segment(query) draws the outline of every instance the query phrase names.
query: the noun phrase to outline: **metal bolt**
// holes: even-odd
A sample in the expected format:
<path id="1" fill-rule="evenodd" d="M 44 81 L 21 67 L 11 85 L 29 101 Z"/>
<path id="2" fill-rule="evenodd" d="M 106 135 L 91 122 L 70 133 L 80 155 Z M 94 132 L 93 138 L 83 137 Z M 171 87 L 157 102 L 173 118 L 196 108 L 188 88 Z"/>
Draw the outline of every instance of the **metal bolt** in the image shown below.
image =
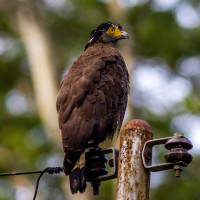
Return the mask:
<path id="1" fill-rule="evenodd" d="M 175 177 L 181 177 L 181 173 L 183 169 L 183 166 L 179 165 L 174 165 L 174 169 L 173 167 L 175 173 Z"/>
<path id="2" fill-rule="evenodd" d="M 176 137 L 180 137 L 185 135 L 181 134 L 183 133 L 178 132 L 174 133 L 175 138 Z"/>
<path id="3" fill-rule="evenodd" d="M 112 159 L 110 159 L 109 162 L 108 162 L 110 167 L 113 167 L 114 165 L 114 160 Z"/>

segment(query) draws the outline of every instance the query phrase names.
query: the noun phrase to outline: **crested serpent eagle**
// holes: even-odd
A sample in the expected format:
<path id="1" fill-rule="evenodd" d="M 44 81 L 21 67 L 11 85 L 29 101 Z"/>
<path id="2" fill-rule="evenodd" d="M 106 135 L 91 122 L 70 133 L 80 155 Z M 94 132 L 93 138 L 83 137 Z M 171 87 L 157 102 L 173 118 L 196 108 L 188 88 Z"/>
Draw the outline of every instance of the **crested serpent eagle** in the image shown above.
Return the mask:
<path id="1" fill-rule="evenodd" d="M 74 61 L 67 74 L 62 80 L 56 103 L 57 107 L 59 125 L 62 135 L 62 142 L 65 153 L 63 168 L 66 175 L 70 175 L 70 185 L 72 193 L 76 193 L 77 191 L 84 192 L 86 187 L 85 166 L 85 157 L 84 149 L 91 147 L 95 147 L 107 138 L 112 138 L 115 132 L 119 132 L 123 120 L 128 98 L 129 82 L 129 77 L 125 62 L 116 45 L 119 40 L 128 38 L 128 34 L 124 31 L 122 31 L 122 26 L 119 24 L 114 24 L 109 21 L 98 26 L 91 34 L 90 39 L 86 45 L 83 53 Z"/>

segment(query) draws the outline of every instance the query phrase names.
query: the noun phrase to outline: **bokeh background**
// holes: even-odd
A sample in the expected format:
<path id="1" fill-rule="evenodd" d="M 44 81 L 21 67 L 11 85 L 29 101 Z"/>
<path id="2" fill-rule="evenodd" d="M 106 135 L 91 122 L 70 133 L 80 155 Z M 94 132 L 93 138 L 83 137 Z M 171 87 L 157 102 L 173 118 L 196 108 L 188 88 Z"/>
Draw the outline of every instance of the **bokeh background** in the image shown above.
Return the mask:
<path id="1" fill-rule="evenodd" d="M 57 121 L 55 102 L 60 81 L 67 69 L 75 59 L 82 52 L 92 30 L 101 23 L 108 20 L 121 23 L 130 36 L 130 41 L 120 41 L 119 48 L 126 61 L 131 76 L 131 89 L 128 107 L 124 123 L 130 119 L 139 118 L 145 120 L 151 125 L 155 138 L 172 136 L 174 132 L 182 132 L 192 141 L 194 148 L 190 151 L 193 156 L 193 162 L 185 169 L 180 179 L 175 178 L 172 170 L 162 172 L 152 173 L 151 180 L 150 200 L 200 200 L 200 194 L 200 94 L 200 0 L 84 0 L 14 0 L 10 1 L 0 0 L 0 172 L 40 170 L 48 166 L 62 166 L 63 153 Z M 38 200 L 73 200 L 77 199 L 84 200 L 109 200 L 115 198 L 115 188 L 116 180 L 103 182 L 100 188 L 100 195 L 93 197 L 89 183 L 86 194 L 80 195 L 71 195 L 69 191 L 68 178 L 62 175 L 45 175 L 40 182 Z M 32 199 L 37 175 L 29 175 L 25 176 L 0 177 L 0 200 L 25 200 Z M 164 162 L 163 157 L 165 150 L 161 147 L 157 147 L 154 153 L 154 163 Z M 105 145 L 119 147 L 119 141 L 115 138 L 112 144 L 108 143 Z"/>

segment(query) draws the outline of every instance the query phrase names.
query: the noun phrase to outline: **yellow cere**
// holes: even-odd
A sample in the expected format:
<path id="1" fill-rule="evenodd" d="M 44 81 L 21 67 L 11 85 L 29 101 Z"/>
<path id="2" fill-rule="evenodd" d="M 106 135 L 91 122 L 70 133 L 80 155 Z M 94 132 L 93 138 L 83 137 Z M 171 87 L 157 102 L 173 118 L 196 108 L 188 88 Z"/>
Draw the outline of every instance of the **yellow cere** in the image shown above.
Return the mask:
<path id="1" fill-rule="evenodd" d="M 122 31 L 115 26 L 111 26 L 107 31 L 107 33 L 114 36 L 118 38 L 120 38 L 123 32 L 124 31 Z"/>

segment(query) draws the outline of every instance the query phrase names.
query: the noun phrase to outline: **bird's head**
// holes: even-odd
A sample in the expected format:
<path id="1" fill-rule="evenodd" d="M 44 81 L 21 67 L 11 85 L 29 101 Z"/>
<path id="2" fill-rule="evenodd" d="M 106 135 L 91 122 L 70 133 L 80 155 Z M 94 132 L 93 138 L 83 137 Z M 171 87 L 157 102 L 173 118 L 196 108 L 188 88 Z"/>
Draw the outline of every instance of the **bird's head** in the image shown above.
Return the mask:
<path id="1" fill-rule="evenodd" d="M 86 45 L 85 47 L 85 51 L 89 46 L 91 46 L 95 43 L 99 42 L 106 43 L 112 43 L 116 44 L 118 40 L 123 39 L 128 39 L 129 37 L 129 36 L 126 32 L 122 30 L 122 26 L 119 24 L 115 24 L 110 22 L 106 22 L 101 24 L 97 27 L 97 28 L 93 30 L 91 34 L 90 39 Z"/>

